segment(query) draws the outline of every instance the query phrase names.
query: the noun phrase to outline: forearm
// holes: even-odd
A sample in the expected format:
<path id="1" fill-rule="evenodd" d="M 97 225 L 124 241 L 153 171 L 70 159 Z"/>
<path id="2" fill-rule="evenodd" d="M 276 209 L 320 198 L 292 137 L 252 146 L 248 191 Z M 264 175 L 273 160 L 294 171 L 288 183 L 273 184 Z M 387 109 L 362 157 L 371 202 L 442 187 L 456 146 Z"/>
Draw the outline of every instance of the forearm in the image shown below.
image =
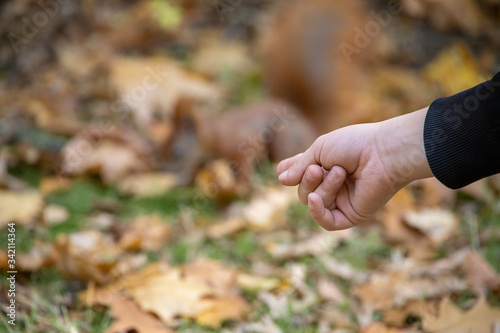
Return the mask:
<path id="1" fill-rule="evenodd" d="M 381 159 L 392 178 L 392 180 L 397 186 L 401 188 L 415 180 L 425 178 L 432 177 L 432 173 L 427 160 L 424 145 L 423 132 L 424 124 L 428 108 L 425 108 L 420 110 L 384 121 L 379 123 L 380 128 L 376 138 L 377 142 L 377 146 L 381 147 Z"/>

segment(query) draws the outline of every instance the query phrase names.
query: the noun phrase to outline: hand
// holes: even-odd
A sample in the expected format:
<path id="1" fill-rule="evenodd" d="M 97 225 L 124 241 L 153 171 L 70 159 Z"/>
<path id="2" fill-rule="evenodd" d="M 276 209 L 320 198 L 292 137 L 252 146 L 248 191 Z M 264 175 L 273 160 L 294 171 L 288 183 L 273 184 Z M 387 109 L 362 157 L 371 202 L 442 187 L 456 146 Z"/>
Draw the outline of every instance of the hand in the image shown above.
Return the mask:
<path id="1" fill-rule="evenodd" d="M 303 153 L 282 161 L 277 168 L 280 184 L 291 186 L 299 185 L 298 194 L 301 201 L 308 205 L 311 216 L 320 225 L 327 230 L 338 230 L 352 227 L 370 218 L 398 191 L 413 180 L 432 176 L 425 154 L 423 143 L 423 126 L 427 109 L 423 109 L 409 114 L 378 123 L 354 125 L 331 132 L 320 137 Z"/>

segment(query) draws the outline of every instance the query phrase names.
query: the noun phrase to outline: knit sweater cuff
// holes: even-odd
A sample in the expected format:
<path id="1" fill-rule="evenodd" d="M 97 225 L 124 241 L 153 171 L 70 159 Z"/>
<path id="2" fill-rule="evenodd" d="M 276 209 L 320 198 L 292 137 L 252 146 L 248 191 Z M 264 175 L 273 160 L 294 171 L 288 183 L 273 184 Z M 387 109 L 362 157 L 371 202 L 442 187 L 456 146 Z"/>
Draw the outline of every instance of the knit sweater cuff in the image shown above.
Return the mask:
<path id="1" fill-rule="evenodd" d="M 435 177 L 446 186 L 453 189 L 460 188 L 480 179 L 500 172 L 500 72 L 493 79 L 470 89 L 450 97 L 435 100 L 428 109 L 424 125 L 424 146 L 429 165 Z"/>

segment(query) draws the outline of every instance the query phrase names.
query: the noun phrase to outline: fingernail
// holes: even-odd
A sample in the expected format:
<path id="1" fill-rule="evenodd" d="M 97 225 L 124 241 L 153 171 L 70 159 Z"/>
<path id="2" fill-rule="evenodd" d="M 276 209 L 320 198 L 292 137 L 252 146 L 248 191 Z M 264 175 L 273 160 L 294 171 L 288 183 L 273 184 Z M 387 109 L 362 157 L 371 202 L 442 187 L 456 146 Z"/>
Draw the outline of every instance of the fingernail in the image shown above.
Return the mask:
<path id="1" fill-rule="evenodd" d="M 286 179 L 288 176 L 288 170 L 285 171 L 279 175 L 278 179 L 281 181 Z"/>

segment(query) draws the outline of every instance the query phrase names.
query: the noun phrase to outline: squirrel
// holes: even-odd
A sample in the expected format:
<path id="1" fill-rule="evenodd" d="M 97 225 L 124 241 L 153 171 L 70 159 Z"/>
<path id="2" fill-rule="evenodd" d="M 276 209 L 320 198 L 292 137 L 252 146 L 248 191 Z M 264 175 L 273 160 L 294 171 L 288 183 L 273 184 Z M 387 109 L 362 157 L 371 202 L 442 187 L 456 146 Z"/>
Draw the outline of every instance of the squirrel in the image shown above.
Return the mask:
<path id="1" fill-rule="evenodd" d="M 270 21 L 263 29 L 260 43 L 264 83 L 270 95 L 289 101 L 298 107 L 320 132 L 324 133 L 354 123 L 374 120 L 373 104 L 367 89 L 372 85 L 366 72 L 366 65 L 373 56 L 371 38 L 366 31 L 369 27 L 366 22 L 378 22 L 371 15 L 361 0 L 343 1 L 319 0 L 290 0 L 278 4 L 271 16 Z"/>
<path id="2" fill-rule="evenodd" d="M 218 115 L 210 115 L 195 111 L 191 101 L 182 98 L 176 105 L 173 116 L 173 131 L 168 139 L 160 148 L 160 156 L 165 157 L 160 163 L 163 170 L 179 174 L 179 185 L 187 185 L 193 180 L 197 171 L 206 163 L 219 158 L 223 158 L 229 161 L 237 180 L 245 184 L 249 181 L 256 164 L 260 159 L 266 156 L 276 162 L 306 150 L 318 135 L 315 129 L 296 107 L 289 103 L 278 99 L 270 99 L 259 101 L 230 110 Z"/>

